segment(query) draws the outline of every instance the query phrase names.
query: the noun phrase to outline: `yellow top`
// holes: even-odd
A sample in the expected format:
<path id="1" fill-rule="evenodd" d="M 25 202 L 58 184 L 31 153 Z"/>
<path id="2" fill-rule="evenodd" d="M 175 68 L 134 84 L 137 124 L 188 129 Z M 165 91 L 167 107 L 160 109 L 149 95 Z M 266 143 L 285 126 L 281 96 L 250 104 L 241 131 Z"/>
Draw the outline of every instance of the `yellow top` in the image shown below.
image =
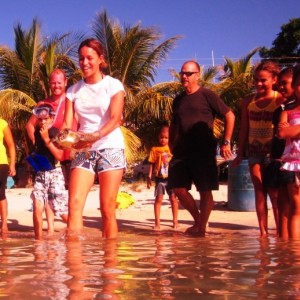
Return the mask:
<path id="1" fill-rule="evenodd" d="M 0 120 L 0 164 L 8 164 L 8 161 L 6 149 L 3 142 L 4 140 L 4 130 L 8 125 L 8 124 L 5 120 L 1 119 Z"/>
<path id="2" fill-rule="evenodd" d="M 156 177 L 163 178 L 167 178 L 168 176 L 168 167 L 172 156 L 168 145 L 164 146 L 154 147 L 152 147 L 149 157 L 148 161 L 155 164 L 154 169 L 154 174 Z"/>
<path id="3" fill-rule="evenodd" d="M 275 92 L 273 98 L 266 106 L 262 108 L 257 105 L 258 101 L 253 101 L 248 105 L 249 127 L 249 134 L 248 138 L 249 146 L 249 156 L 258 156 L 265 155 L 269 153 L 271 149 L 271 145 L 273 134 L 273 116 L 274 110 L 280 105 L 276 102 L 277 92 Z"/>

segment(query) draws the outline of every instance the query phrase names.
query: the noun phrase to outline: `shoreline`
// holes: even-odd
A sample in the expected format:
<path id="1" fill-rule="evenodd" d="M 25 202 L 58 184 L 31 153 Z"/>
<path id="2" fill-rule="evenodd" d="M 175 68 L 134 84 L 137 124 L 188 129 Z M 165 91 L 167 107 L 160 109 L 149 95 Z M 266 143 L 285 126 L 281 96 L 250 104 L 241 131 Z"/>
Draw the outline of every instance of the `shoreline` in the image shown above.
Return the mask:
<path id="1" fill-rule="evenodd" d="M 179 228 L 175 231 L 172 227 L 172 216 L 171 207 L 167 195 L 164 198 L 161 210 L 161 231 L 153 231 L 154 221 L 154 186 L 147 190 L 146 183 L 121 184 L 120 190 L 129 193 L 135 200 L 134 204 L 125 209 L 117 209 L 116 213 L 120 232 L 130 232 L 141 231 L 159 234 L 173 232 L 184 233 L 187 228 L 193 225 L 193 220 L 189 213 L 184 209 L 180 207 L 178 213 Z M 255 211 L 237 211 L 229 210 L 227 206 L 227 184 L 221 183 L 218 191 L 213 191 L 214 201 L 214 207 L 209 219 L 207 231 L 207 235 L 223 233 L 231 234 L 240 233 L 252 235 L 259 237 L 259 231 L 256 213 Z M 14 188 L 5 190 L 8 202 L 8 225 L 9 231 L 8 235 L 14 236 L 17 232 L 27 233 L 33 236 L 33 227 L 31 207 L 33 202 L 30 198 L 31 188 Z M 100 235 L 100 222 L 101 220 L 99 208 L 99 185 L 94 185 L 88 195 L 83 213 L 84 219 L 84 227 L 98 229 Z M 275 234 L 275 225 L 272 210 L 269 209 L 268 217 L 269 225 L 269 235 Z M 66 228 L 66 224 L 59 219 L 55 217 L 55 232 L 60 232 Z M 199 204 L 199 195 L 193 186 L 191 193 Z M 47 225 L 44 217 L 43 227 L 45 230 Z"/>

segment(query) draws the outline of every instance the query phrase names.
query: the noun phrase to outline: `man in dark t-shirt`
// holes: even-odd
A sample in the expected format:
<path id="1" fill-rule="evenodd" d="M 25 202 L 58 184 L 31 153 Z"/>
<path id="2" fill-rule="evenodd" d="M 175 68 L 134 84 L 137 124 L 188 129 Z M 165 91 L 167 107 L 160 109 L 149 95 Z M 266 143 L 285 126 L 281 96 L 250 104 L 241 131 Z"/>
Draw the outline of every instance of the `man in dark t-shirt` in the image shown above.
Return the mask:
<path id="1" fill-rule="evenodd" d="M 194 61 L 186 61 L 181 68 L 180 76 L 182 85 L 185 91 L 174 99 L 173 106 L 173 113 L 171 121 L 169 142 L 173 157 L 170 163 L 169 170 L 168 187 L 174 190 L 181 203 L 191 214 L 195 222 L 193 226 L 187 229 L 187 233 L 205 236 L 206 227 L 213 205 L 213 201 L 212 190 L 218 190 L 218 173 L 216 161 L 216 152 L 217 144 L 213 132 L 213 124 L 216 115 L 224 116 L 225 120 L 224 138 L 220 153 L 225 159 L 230 159 L 232 155 L 230 142 L 234 126 L 234 115 L 230 108 L 213 92 L 199 85 L 200 73 L 200 67 L 198 63 Z M 200 213 L 192 196 L 189 191 L 193 182 L 200 194 Z"/>

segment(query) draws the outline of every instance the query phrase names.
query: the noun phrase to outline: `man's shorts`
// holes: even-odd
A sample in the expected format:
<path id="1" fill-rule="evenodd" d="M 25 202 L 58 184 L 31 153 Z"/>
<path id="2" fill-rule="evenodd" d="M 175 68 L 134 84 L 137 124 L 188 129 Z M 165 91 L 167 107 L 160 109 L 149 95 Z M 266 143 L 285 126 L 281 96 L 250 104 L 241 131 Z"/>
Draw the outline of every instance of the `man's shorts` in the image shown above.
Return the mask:
<path id="1" fill-rule="evenodd" d="M 121 169 L 126 169 L 126 162 L 125 158 L 124 149 L 112 148 L 107 149 L 103 149 L 95 151 L 81 152 L 76 153 L 76 155 L 71 165 L 71 169 L 75 168 L 79 168 L 87 170 L 94 174 L 97 174 L 105 171 Z"/>
<path id="2" fill-rule="evenodd" d="M 165 195 L 166 192 L 169 196 L 171 195 L 173 191 L 168 188 L 167 185 L 167 179 L 159 178 L 155 178 L 155 187 L 154 196 L 156 197 L 161 195 Z"/>
<path id="3" fill-rule="evenodd" d="M 168 183 L 167 185 L 169 189 L 180 188 L 185 188 L 190 190 L 193 182 L 198 191 L 204 191 L 219 190 L 218 171 L 215 159 L 206 160 L 200 159 L 196 157 L 187 159 L 187 158 L 178 159 L 173 157 L 170 162 L 169 167 Z"/>
<path id="4" fill-rule="evenodd" d="M 54 169 L 49 171 L 45 171 L 37 172 L 31 195 L 31 199 L 38 200 L 44 204 L 44 206 L 47 202 L 54 212 L 55 216 L 60 216 L 68 213 L 68 193 L 65 187 L 64 176 L 60 167 Z"/>

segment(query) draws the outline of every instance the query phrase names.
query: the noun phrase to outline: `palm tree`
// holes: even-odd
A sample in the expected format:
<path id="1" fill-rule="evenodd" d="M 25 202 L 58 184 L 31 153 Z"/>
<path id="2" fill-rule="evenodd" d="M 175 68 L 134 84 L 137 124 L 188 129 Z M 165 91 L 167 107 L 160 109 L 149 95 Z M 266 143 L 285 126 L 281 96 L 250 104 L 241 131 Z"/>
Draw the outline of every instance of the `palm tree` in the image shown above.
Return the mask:
<path id="1" fill-rule="evenodd" d="M 61 68 L 66 70 L 67 74 L 75 74 L 78 78 L 77 66 L 74 62 L 71 55 L 77 40 L 82 38 L 84 34 L 75 34 L 72 42 L 68 39 L 72 34 L 54 35 L 49 38 L 43 38 L 41 31 L 41 26 L 38 20 L 34 18 L 32 25 L 28 31 L 23 30 L 20 23 L 14 28 L 15 36 L 15 51 L 4 46 L 0 46 L 0 85 L 2 89 L 0 93 L 0 101 L 4 102 L 9 97 L 10 101 L 6 102 L 7 106 L 0 106 L 0 112 L 3 117 L 9 118 L 12 113 L 17 113 L 13 110 L 23 111 L 28 118 L 28 113 L 38 100 L 46 98 L 50 95 L 50 90 L 48 82 L 50 73 L 56 68 Z"/>
<path id="2" fill-rule="evenodd" d="M 239 129 L 240 120 L 241 100 L 248 94 L 252 91 L 253 87 L 252 81 L 253 77 L 252 70 L 253 72 L 253 65 L 251 61 L 252 57 L 258 52 L 259 48 L 255 48 L 255 49 L 251 51 L 244 57 L 236 61 L 234 61 L 226 57 L 225 58 L 224 70 L 224 74 L 221 78 L 221 82 L 215 86 L 220 96 L 233 110 L 236 116 L 235 128 L 233 136 L 233 140 L 237 140 Z"/>
<path id="3" fill-rule="evenodd" d="M 78 68 L 69 55 L 72 51 L 74 43 L 65 43 L 71 34 L 58 35 L 48 38 L 42 37 L 40 22 L 35 18 L 29 30 L 23 30 L 20 23 L 14 28 L 15 38 L 15 49 L 12 50 L 5 46 L 0 46 L 0 112 L 1 116 L 7 120 L 12 129 L 15 139 L 16 145 L 21 145 L 18 150 L 25 152 L 21 156 L 28 155 L 29 151 L 25 129 L 25 124 L 30 116 L 31 110 L 38 100 L 48 97 L 50 92 L 48 81 L 49 75 L 53 69 L 59 67 L 64 69 L 70 73 Z M 84 35 L 77 34 L 80 38 Z"/>

